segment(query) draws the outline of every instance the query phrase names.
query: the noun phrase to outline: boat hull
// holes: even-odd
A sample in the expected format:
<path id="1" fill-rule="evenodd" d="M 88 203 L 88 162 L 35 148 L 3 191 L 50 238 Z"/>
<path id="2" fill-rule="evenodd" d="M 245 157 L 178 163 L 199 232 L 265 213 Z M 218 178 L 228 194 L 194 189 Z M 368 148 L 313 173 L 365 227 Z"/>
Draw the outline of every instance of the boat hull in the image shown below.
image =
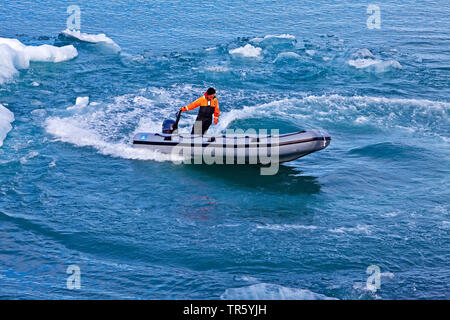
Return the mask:
<path id="1" fill-rule="evenodd" d="M 252 164 L 264 164 L 276 162 L 288 162 L 325 148 L 330 144 L 331 138 L 325 131 L 317 130 L 312 130 L 278 135 L 247 135 L 243 134 L 221 135 L 207 135 L 203 136 L 197 135 L 181 134 L 137 133 L 133 139 L 133 146 L 136 148 L 148 149 L 160 152 L 166 154 L 173 154 L 178 158 L 179 156 L 196 160 L 200 159 L 207 163 L 213 161 L 217 163 Z"/>

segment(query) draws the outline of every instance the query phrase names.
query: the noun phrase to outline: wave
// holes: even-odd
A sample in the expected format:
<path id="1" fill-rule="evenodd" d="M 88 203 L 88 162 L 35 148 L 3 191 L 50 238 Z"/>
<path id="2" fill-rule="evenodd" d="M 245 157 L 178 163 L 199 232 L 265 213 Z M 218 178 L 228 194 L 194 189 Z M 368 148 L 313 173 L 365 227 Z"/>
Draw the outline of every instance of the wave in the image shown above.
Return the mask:
<path id="1" fill-rule="evenodd" d="M 152 160 L 160 162 L 163 161 L 172 161 L 173 159 L 170 155 L 166 155 L 156 152 L 150 150 L 136 149 L 131 146 L 128 141 L 118 142 L 109 142 L 107 141 L 94 131 L 84 127 L 74 119 L 69 118 L 51 117 L 46 120 L 46 131 L 56 137 L 56 140 L 63 142 L 70 143 L 79 147 L 92 147 L 99 151 L 101 154 L 120 158 L 136 160 Z"/>
<path id="2" fill-rule="evenodd" d="M 55 137 L 56 141 L 66 142 L 79 147 L 91 147 L 97 150 L 100 154 L 127 159 L 140 160 L 169 161 L 178 160 L 169 155 L 149 150 L 133 148 L 130 142 L 131 137 L 137 132 L 147 131 L 154 132 L 159 132 L 162 119 L 166 116 L 164 110 L 154 109 L 159 100 L 167 100 L 163 97 L 168 93 L 163 89 L 152 88 L 152 93 L 156 99 L 151 99 L 141 96 L 137 96 L 130 94 L 114 98 L 114 102 L 107 104 L 93 102 L 89 103 L 89 97 L 78 97 L 75 105 L 67 108 L 66 115 L 48 117 L 44 124 L 46 132 Z"/>
<path id="3" fill-rule="evenodd" d="M 8 133 L 12 128 L 11 123 L 15 120 L 14 118 L 14 114 L 9 110 L 7 108 L 0 104 L 0 147 L 4 146 L 3 145 L 3 142 L 6 137 Z"/>
<path id="4" fill-rule="evenodd" d="M 102 44 L 109 46 L 115 50 L 115 51 L 119 51 L 121 50 L 120 46 L 115 43 L 112 39 L 108 37 L 104 34 L 89 34 L 74 30 L 65 29 L 60 33 L 64 36 L 69 39 L 73 39 L 77 41 L 89 43 Z"/>
<path id="5" fill-rule="evenodd" d="M 359 225 L 359 224 L 355 227 L 343 227 L 331 229 L 329 229 L 329 232 L 336 233 L 353 233 L 364 234 L 368 235 L 371 234 L 371 230 L 370 226 L 364 225 Z"/>
<path id="6" fill-rule="evenodd" d="M 407 127 L 413 130 L 433 134 L 444 130 L 447 122 L 450 103 L 415 99 L 398 99 L 366 96 L 316 95 L 307 95 L 296 97 L 287 97 L 271 101 L 271 96 L 265 97 L 270 102 L 228 110 L 223 107 L 218 126 L 212 126 L 209 132 L 213 134 L 223 132 L 234 125 L 239 125 L 243 129 L 248 129 L 241 124 L 239 120 L 256 119 L 269 119 L 301 129 L 322 128 L 332 130 L 337 126 L 342 132 L 342 126 L 348 126 L 352 131 L 359 127 L 375 126 L 380 129 L 391 128 L 403 130 Z M 78 97 L 75 105 L 64 110 L 65 114 L 48 118 L 45 123 L 46 131 L 61 141 L 84 147 L 88 146 L 93 147 L 102 154 L 132 159 L 150 159 L 165 161 L 170 159 L 160 154 L 141 154 L 130 146 L 130 139 L 136 132 L 159 132 L 163 120 L 174 114 L 179 106 L 183 105 L 191 98 L 194 91 L 202 92 L 200 88 L 189 85 L 175 85 L 169 88 L 151 87 L 142 89 L 137 93 L 115 97 L 111 103 L 89 102 L 89 97 Z M 189 131 L 197 112 L 183 113 L 183 120 L 180 124 L 180 131 L 184 132 Z M 221 98 L 227 101 L 226 105 L 237 105 L 235 99 L 241 99 L 233 93 L 222 91 Z M 289 228 L 289 226 L 267 226 L 276 229 Z M 167 105 L 168 100 L 173 107 Z M 247 125 L 252 121 L 245 121 Z"/>
<path id="7" fill-rule="evenodd" d="M 235 49 L 229 50 L 229 52 L 231 55 L 244 57 L 249 58 L 257 58 L 261 57 L 261 55 L 262 49 L 258 47 L 255 47 L 250 44 L 246 44 L 244 47 L 240 47 Z"/>
<path id="8" fill-rule="evenodd" d="M 210 67 L 205 67 L 206 72 L 207 71 L 218 72 L 229 72 L 231 69 L 227 67 L 221 66 L 212 66 Z"/>
<path id="9" fill-rule="evenodd" d="M 382 159 L 396 161 L 401 161 L 408 158 L 408 161 L 413 161 L 410 159 L 421 159 L 428 155 L 425 149 L 412 145 L 407 145 L 399 143 L 382 142 L 380 143 L 371 144 L 356 148 L 351 149 L 348 153 L 351 154 L 355 154 L 359 156 L 363 156 L 370 157 L 376 159 Z"/>
<path id="10" fill-rule="evenodd" d="M 223 130 L 238 120 L 257 118 L 267 118 L 283 120 L 298 127 L 309 128 L 316 127 L 330 129 L 337 127 L 341 130 L 345 128 L 352 130 L 368 126 L 379 130 L 392 129 L 404 131 L 408 134 L 419 133 L 424 135 L 437 137 L 445 141 L 449 139 L 446 135 L 448 131 L 448 113 L 450 109 L 450 102 L 421 99 L 411 99 L 365 96 L 346 96 L 333 94 L 331 95 L 306 95 L 299 97 L 287 97 L 261 104 L 234 109 L 222 115 L 217 129 Z"/>
<path id="11" fill-rule="evenodd" d="M 337 300 L 337 299 L 326 296 L 322 294 L 316 293 L 309 290 L 297 288 L 291 288 L 269 283 L 258 283 L 250 286 L 235 288 L 229 288 L 219 297 L 224 300 Z"/>
<path id="12" fill-rule="evenodd" d="M 45 44 L 40 46 L 29 46 L 22 44 L 18 39 L 0 38 L 0 84 L 2 84 L 14 77 L 18 72 L 18 70 L 29 68 L 30 62 L 51 62 L 56 63 L 74 59 L 78 54 L 76 48 L 71 45 L 61 47 L 57 47 Z"/>
<path id="13" fill-rule="evenodd" d="M 168 161 L 181 160 L 180 158 L 175 159 L 172 156 L 149 150 L 133 148 L 130 139 L 138 132 L 160 132 L 163 119 L 168 118 L 168 110 L 167 101 L 171 101 L 174 106 L 172 110 L 174 116 L 179 106 L 187 101 L 180 100 L 180 96 L 193 92 L 192 86 L 188 85 L 182 86 L 178 85 L 168 89 L 155 87 L 151 87 L 140 90 L 137 94 L 128 94 L 112 98 L 113 102 L 89 102 L 89 97 L 78 97 L 75 104 L 62 111 L 60 115 L 47 117 L 43 124 L 46 131 L 58 141 L 72 144 L 78 147 L 93 147 L 99 154 L 127 159 L 140 160 Z M 194 120 L 196 113 L 182 115 L 185 120 L 180 126 L 180 131 L 184 133 Z"/>
<path id="14" fill-rule="evenodd" d="M 279 118 L 289 119 L 293 115 L 290 115 L 287 109 L 292 109 L 295 103 L 299 100 L 295 98 L 287 98 L 278 100 L 267 103 L 254 106 L 245 106 L 241 109 L 234 109 L 228 112 L 222 113 L 217 129 L 219 131 L 227 129 L 233 121 L 251 118 L 266 117 L 274 117 L 275 115 Z M 301 115 L 297 115 L 297 117 L 301 117 Z"/>

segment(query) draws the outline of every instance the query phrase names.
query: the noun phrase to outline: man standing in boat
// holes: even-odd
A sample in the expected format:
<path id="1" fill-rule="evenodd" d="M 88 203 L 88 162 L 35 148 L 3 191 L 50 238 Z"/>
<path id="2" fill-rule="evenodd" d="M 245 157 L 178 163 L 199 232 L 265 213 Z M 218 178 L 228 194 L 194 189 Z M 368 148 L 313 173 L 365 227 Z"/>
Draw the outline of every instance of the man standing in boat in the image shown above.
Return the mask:
<path id="1" fill-rule="evenodd" d="M 214 115 L 214 126 L 218 123 L 220 113 L 218 101 L 216 96 L 216 92 L 214 88 L 209 88 L 204 95 L 199 98 L 193 102 L 184 107 L 179 109 L 183 112 L 188 111 L 200 107 L 199 112 L 193 127 L 191 134 L 205 134 L 208 129 L 212 123 Z"/>

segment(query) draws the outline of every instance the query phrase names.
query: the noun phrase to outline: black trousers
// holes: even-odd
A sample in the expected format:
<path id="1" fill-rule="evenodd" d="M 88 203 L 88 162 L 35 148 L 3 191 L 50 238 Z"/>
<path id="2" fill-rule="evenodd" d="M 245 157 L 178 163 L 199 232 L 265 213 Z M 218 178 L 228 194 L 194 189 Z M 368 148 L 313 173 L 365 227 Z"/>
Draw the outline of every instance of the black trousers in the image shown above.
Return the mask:
<path id="1" fill-rule="evenodd" d="M 212 123 L 212 119 L 202 119 L 197 118 L 192 129 L 191 134 L 198 134 L 201 128 L 201 134 L 204 135 L 207 131 Z"/>

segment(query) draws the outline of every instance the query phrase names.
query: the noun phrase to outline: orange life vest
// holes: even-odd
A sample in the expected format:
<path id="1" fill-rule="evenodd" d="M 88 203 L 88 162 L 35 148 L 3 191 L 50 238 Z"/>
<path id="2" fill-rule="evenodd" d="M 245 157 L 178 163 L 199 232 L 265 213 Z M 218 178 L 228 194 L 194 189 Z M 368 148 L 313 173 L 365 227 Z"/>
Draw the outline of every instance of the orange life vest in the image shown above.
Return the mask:
<path id="1" fill-rule="evenodd" d="M 213 99 L 209 100 L 206 98 L 206 93 L 202 96 L 182 109 L 183 111 L 187 111 L 200 107 L 199 113 L 197 119 L 200 120 L 212 120 L 212 115 L 214 115 L 214 118 L 217 119 L 219 118 L 220 112 L 218 101 L 216 96 Z"/>

